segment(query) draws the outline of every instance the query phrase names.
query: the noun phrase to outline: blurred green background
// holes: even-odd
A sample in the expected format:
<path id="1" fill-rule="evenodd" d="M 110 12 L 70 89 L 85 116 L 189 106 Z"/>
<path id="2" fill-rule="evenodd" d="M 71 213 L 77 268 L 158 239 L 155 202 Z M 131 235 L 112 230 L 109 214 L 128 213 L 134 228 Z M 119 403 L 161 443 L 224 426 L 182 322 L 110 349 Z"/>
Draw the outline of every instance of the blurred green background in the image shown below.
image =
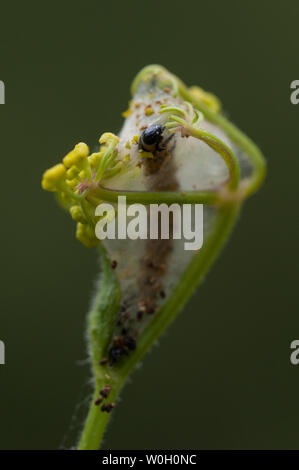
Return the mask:
<path id="1" fill-rule="evenodd" d="M 0 77 L 6 84 L 6 104 L 0 107 L 1 174 L 2 211 L 1 226 L 1 300 L 0 337 L 6 344 L 6 366 L 0 366 L 0 449 L 49 449 L 72 445 L 90 392 L 84 335 L 86 314 L 98 265 L 96 253 L 83 247 L 74 238 L 74 222 L 57 207 L 52 196 L 40 189 L 41 172 L 55 163 L 76 143 L 83 140 L 92 146 L 104 130 L 117 131 L 122 124 L 121 112 L 126 109 L 131 81 L 140 68 L 150 63 L 161 63 L 189 84 L 197 84 L 221 97 L 227 115 L 261 147 L 268 160 L 268 175 L 262 190 L 246 203 L 238 225 L 220 258 L 188 305 L 134 375 L 113 415 L 105 441 L 105 448 L 175 448 L 246 448 L 299 448 L 299 368 L 290 364 L 290 342 L 299 337 L 298 294 L 298 144 L 299 106 L 290 104 L 290 82 L 298 78 L 298 1 L 285 0 L 282 4 L 269 1 L 224 1 L 104 2 L 88 0 L 84 2 L 1 2 Z"/>

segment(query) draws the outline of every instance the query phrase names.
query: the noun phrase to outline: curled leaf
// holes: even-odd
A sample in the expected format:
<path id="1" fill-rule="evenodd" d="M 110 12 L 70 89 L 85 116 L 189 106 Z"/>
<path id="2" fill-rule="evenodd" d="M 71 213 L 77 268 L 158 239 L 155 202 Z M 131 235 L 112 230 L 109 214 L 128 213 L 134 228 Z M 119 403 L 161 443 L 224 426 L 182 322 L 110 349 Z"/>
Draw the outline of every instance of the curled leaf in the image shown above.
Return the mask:
<path id="1" fill-rule="evenodd" d="M 95 384 L 95 393 L 79 446 L 80 449 L 97 449 L 116 398 L 127 378 L 138 362 L 175 317 L 209 269 L 230 233 L 244 200 L 258 189 L 265 175 L 265 163 L 260 151 L 246 136 L 220 114 L 220 103 L 216 97 L 198 87 L 187 88 L 180 80 L 161 66 L 154 65 L 144 68 L 134 80 L 129 108 L 124 114 L 125 121 L 119 136 L 105 132 L 101 137 L 99 151 L 89 155 L 87 144 L 80 143 L 57 165 L 44 174 L 42 185 L 44 189 L 55 192 L 59 201 L 77 223 L 77 238 L 88 247 L 99 246 L 102 263 L 102 271 L 97 293 L 89 315 L 88 328 L 88 340 Z M 203 245 L 196 228 L 190 226 L 181 238 L 175 236 L 178 223 L 177 215 L 182 204 L 187 215 L 191 208 L 191 204 L 203 204 L 203 212 L 197 214 L 198 221 L 203 222 Z M 120 201 L 133 206 L 143 220 L 142 227 L 135 221 L 118 222 L 120 216 L 126 217 L 126 207 L 121 206 Z M 193 237 L 198 249 L 186 248 L 186 239 Z M 108 225 L 115 237 L 99 237 Z M 130 227 L 131 238 L 125 236 Z M 167 210 L 163 212 L 163 203 Z"/>

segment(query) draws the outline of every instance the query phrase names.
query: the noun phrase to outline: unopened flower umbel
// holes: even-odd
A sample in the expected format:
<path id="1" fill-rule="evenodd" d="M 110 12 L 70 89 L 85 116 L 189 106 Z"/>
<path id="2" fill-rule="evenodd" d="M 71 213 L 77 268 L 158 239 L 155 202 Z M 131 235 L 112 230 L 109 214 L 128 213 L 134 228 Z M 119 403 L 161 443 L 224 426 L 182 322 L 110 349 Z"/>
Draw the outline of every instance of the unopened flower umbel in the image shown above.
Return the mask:
<path id="1" fill-rule="evenodd" d="M 128 108 L 123 114 L 125 121 L 119 135 L 106 131 L 100 136 L 98 151 L 91 154 L 86 143 L 79 143 L 56 165 L 45 172 L 42 181 L 43 189 L 54 192 L 59 202 L 77 223 L 76 236 L 87 248 L 98 247 L 102 268 L 97 292 L 88 317 L 88 339 L 95 389 L 94 395 L 78 449 L 98 449 L 104 430 L 121 388 L 138 362 L 175 317 L 195 289 L 221 249 L 231 230 L 244 200 L 258 189 L 264 178 L 265 168 L 264 160 L 259 150 L 248 138 L 222 116 L 220 102 L 214 95 L 196 87 L 187 88 L 178 78 L 159 65 L 145 67 L 132 83 L 132 97 Z M 182 240 L 162 237 L 130 240 L 120 236 L 114 240 L 98 240 L 95 229 L 99 219 L 109 221 L 116 215 L 118 196 L 125 196 L 128 204 L 144 204 L 147 208 L 151 204 L 204 204 L 204 242 L 202 248 L 196 252 L 184 251 Z M 99 216 L 95 215 L 98 205 L 107 202 L 116 209 Z M 168 218 L 169 231 L 173 230 L 173 219 Z"/>

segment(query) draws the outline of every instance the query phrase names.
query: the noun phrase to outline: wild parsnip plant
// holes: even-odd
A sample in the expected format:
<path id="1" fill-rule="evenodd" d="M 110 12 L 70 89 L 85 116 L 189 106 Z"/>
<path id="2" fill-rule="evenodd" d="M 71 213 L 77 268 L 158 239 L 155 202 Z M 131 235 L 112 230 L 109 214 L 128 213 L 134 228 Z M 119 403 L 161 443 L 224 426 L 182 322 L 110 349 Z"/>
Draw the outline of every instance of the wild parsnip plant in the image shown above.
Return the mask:
<path id="1" fill-rule="evenodd" d="M 94 394 L 77 449 L 99 449 L 106 425 L 123 385 L 138 363 L 177 315 L 209 269 L 229 236 L 244 200 L 258 189 L 264 179 L 265 171 L 264 158 L 254 143 L 221 115 L 220 102 L 215 96 L 197 87 L 188 88 L 177 77 L 159 65 L 151 65 L 140 71 L 132 85 L 132 96 L 128 110 L 124 112 L 125 121 L 119 136 L 106 131 L 99 139 L 99 151 L 90 154 L 88 146 L 81 142 L 56 165 L 45 172 L 42 181 L 42 188 L 54 192 L 61 206 L 68 211 L 77 224 L 76 236 L 87 248 L 97 247 L 101 260 L 101 270 L 97 291 L 88 316 L 87 337 L 94 384 Z M 96 216 L 96 207 L 103 202 L 109 203 L 117 211 L 118 196 L 125 196 L 128 204 L 196 204 L 204 204 L 204 240 L 202 248 L 196 252 L 184 250 L 182 240 L 157 238 L 129 240 L 125 238 L 99 240 L 95 235 L 98 221 L 103 226 L 113 221 L 116 212 L 108 210 L 100 216 Z M 168 223 L 171 230 L 172 221 L 170 217 Z"/>

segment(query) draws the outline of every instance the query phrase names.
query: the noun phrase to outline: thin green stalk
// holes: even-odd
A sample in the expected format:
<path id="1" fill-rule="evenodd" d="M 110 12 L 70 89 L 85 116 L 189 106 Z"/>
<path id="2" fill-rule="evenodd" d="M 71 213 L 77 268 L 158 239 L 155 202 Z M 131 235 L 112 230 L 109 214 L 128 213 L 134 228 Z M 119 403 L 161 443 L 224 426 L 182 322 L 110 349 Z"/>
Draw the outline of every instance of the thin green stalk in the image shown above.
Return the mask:
<path id="1" fill-rule="evenodd" d="M 99 199 L 98 204 L 101 199 L 110 202 L 118 203 L 118 196 L 125 196 L 127 204 L 136 203 L 141 203 L 146 205 L 151 204 L 158 204 L 162 202 L 167 204 L 176 203 L 182 204 L 185 203 L 210 204 L 216 204 L 219 200 L 219 194 L 214 191 L 200 191 L 202 192 L 195 191 L 169 192 L 165 191 L 161 192 L 135 191 L 124 191 L 112 190 L 99 186 L 96 191 L 96 194 Z"/>
<path id="2" fill-rule="evenodd" d="M 190 134 L 194 137 L 198 138 L 204 142 L 221 156 L 227 165 L 230 174 L 229 179 L 227 185 L 230 190 L 235 190 L 238 186 L 240 174 L 239 164 L 235 156 L 231 150 L 219 139 L 211 134 L 201 129 L 190 128 Z"/>

